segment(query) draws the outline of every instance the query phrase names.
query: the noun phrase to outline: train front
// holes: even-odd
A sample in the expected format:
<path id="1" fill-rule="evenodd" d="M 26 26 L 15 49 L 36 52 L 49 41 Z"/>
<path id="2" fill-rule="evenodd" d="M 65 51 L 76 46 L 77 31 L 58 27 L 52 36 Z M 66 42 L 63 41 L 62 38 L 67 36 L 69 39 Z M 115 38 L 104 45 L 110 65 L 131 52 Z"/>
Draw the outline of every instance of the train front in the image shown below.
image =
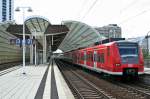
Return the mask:
<path id="1" fill-rule="evenodd" d="M 144 64 L 142 50 L 139 48 L 138 43 L 132 42 L 128 42 L 124 41 L 126 42 L 117 42 L 118 49 L 120 56 L 120 65 L 122 69 L 121 69 L 123 73 L 124 77 L 125 76 L 131 75 L 136 76 L 140 74 L 143 74 L 144 72 Z M 119 67 L 119 64 L 118 65 Z"/>

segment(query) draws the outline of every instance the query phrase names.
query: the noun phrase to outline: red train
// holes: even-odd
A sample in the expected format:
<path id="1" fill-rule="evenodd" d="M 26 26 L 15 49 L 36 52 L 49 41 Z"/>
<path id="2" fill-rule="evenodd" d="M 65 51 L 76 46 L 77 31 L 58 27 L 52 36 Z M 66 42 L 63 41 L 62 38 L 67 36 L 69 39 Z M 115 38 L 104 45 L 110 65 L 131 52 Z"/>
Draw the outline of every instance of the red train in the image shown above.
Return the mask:
<path id="1" fill-rule="evenodd" d="M 65 53 L 64 54 L 65 57 L 71 59 L 73 63 L 78 64 L 84 67 L 98 72 L 102 72 L 113 75 L 136 75 L 143 74 L 144 72 L 144 64 L 142 51 L 138 45 L 138 43 L 121 40 L 123 41 L 115 41 L 91 47 L 83 49 L 72 51 Z"/>

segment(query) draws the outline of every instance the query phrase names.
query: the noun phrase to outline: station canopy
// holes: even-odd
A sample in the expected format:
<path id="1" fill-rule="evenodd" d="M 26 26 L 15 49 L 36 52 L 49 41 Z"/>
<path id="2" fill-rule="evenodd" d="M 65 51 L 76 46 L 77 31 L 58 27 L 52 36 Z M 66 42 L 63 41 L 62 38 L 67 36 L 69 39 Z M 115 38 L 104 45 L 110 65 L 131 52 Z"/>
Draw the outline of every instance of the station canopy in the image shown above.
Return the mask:
<path id="1" fill-rule="evenodd" d="M 64 52 L 66 52 L 77 49 L 87 47 L 93 45 L 94 43 L 99 41 L 105 39 L 105 37 L 101 35 L 99 34 L 101 33 L 97 33 L 99 32 L 90 26 L 84 23 L 76 21 L 63 21 L 63 24 L 69 28 L 69 32 L 67 34 L 59 47 L 59 49 L 60 49 Z"/>
<path id="2" fill-rule="evenodd" d="M 49 20 L 43 17 L 39 16 L 34 16 L 27 18 L 25 21 L 25 28 L 26 38 L 30 38 L 29 37 L 31 34 L 35 36 L 36 36 L 36 38 L 40 45 L 43 46 L 43 38 L 45 34 L 47 42 L 47 48 L 48 46 L 52 46 L 51 49 L 52 51 L 56 51 L 58 47 L 64 38 L 67 33 L 68 33 L 69 29 L 64 25 L 52 25 Z M 23 25 L 14 24 L 10 24 L 8 28 L 7 27 L 7 31 L 21 38 L 22 37 Z"/>
<path id="3" fill-rule="evenodd" d="M 58 49 L 63 50 L 61 51 L 65 52 L 73 50 L 80 48 L 87 47 L 93 45 L 94 43 L 103 39 L 105 39 L 105 37 L 99 34 L 95 29 L 88 25 L 84 23 L 76 21 L 64 21 L 59 25 L 55 25 L 51 24 L 49 20 L 43 17 L 39 16 L 34 16 L 27 18 L 25 21 L 25 29 L 26 37 L 29 38 L 31 34 L 36 35 L 36 38 L 41 47 L 43 46 L 43 38 L 45 34 L 47 42 L 47 47 L 50 46 L 52 51 L 56 51 Z M 11 32 L 10 33 L 15 35 L 18 37 L 22 38 L 22 35 L 23 25 L 15 24 L 7 24 L 5 27 L 7 32 Z M 1 24 L 0 26 L 1 28 Z"/>

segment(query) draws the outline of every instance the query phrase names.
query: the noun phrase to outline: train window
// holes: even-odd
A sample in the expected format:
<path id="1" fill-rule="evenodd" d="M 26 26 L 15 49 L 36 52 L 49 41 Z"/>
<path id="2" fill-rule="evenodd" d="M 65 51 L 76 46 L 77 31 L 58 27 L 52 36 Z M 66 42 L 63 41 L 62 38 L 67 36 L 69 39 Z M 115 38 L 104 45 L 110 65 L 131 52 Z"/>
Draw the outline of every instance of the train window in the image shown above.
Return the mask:
<path id="1" fill-rule="evenodd" d="M 79 52 L 79 60 L 81 60 L 81 54 Z"/>
<path id="2" fill-rule="evenodd" d="M 105 61 L 104 57 L 104 53 L 100 54 L 97 54 L 97 62 L 104 63 Z"/>
<path id="3" fill-rule="evenodd" d="M 105 61 L 104 57 L 104 53 L 102 53 L 101 56 L 101 62 L 104 63 Z"/>
<path id="4" fill-rule="evenodd" d="M 77 61 L 77 57 L 76 53 L 73 57 L 74 61 L 76 62 Z"/>
<path id="5" fill-rule="evenodd" d="M 120 47 L 119 49 L 120 55 L 132 55 L 130 54 L 134 55 L 138 55 L 138 48 L 136 47 Z"/>
<path id="6" fill-rule="evenodd" d="M 107 55 L 110 56 L 110 47 L 108 47 L 107 50 Z"/>
<path id="7" fill-rule="evenodd" d="M 87 60 L 89 60 L 89 54 L 87 54 Z"/>
<path id="8" fill-rule="evenodd" d="M 78 55 L 76 53 L 75 58 L 75 62 L 79 61 L 78 60 Z"/>
<path id="9" fill-rule="evenodd" d="M 89 52 L 87 55 L 87 60 L 89 61 L 93 61 L 93 56 L 92 52 Z"/>
<path id="10" fill-rule="evenodd" d="M 85 55 L 81 54 L 81 60 L 84 60 L 84 56 Z"/>
<path id="11" fill-rule="evenodd" d="M 91 51 L 90 56 L 91 61 L 93 61 L 93 55 Z"/>
<path id="12" fill-rule="evenodd" d="M 84 51 L 84 60 L 86 60 L 86 53 Z"/>
<path id="13" fill-rule="evenodd" d="M 101 62 L 101 59 L 100 54 L 97 54 L 97 62 Z"/>
<path id="14" fill-rule="evenodd" d="M 80 55 L 79 52 L 77 58 L 78 56 L 78 60 L 80 60 Z"/>
<path id="15" fill-rule="evenodd" d="M 94 61 L 97 61 L 97 54 L 94 53 Z"/>

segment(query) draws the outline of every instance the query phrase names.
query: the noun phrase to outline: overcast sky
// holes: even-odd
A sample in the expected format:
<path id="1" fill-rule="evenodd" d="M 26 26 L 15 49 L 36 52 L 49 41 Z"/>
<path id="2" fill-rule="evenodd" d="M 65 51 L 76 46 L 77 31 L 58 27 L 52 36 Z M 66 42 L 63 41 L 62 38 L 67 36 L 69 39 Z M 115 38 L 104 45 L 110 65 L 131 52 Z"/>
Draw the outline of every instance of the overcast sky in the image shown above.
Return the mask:
<path id="1" fill-rule="evenodd" d="M 48 19 L 53 24 L 60 24 L 62 20 L 63 21 L 68 20 L 74 20 L 83 22 L 91 26 L 95 26 L 99 27 L 110 24 L 118 24 L 122 29 L 122 33 L 123 37 L 132 37 L 145 36 L 150 29 L 150 0 L 14 0 L 15 5 L 14 9 L 18 6 L 28 6 L 32 7 L 33 11 L 32 13 L 26 12 L 26 17 L 28 17 L 32 15 L 37 15 L 42 16 Z M 16 12 L 15 15 L 15 19 L 17 23 L 22 23 L 22 13 Z"/>

